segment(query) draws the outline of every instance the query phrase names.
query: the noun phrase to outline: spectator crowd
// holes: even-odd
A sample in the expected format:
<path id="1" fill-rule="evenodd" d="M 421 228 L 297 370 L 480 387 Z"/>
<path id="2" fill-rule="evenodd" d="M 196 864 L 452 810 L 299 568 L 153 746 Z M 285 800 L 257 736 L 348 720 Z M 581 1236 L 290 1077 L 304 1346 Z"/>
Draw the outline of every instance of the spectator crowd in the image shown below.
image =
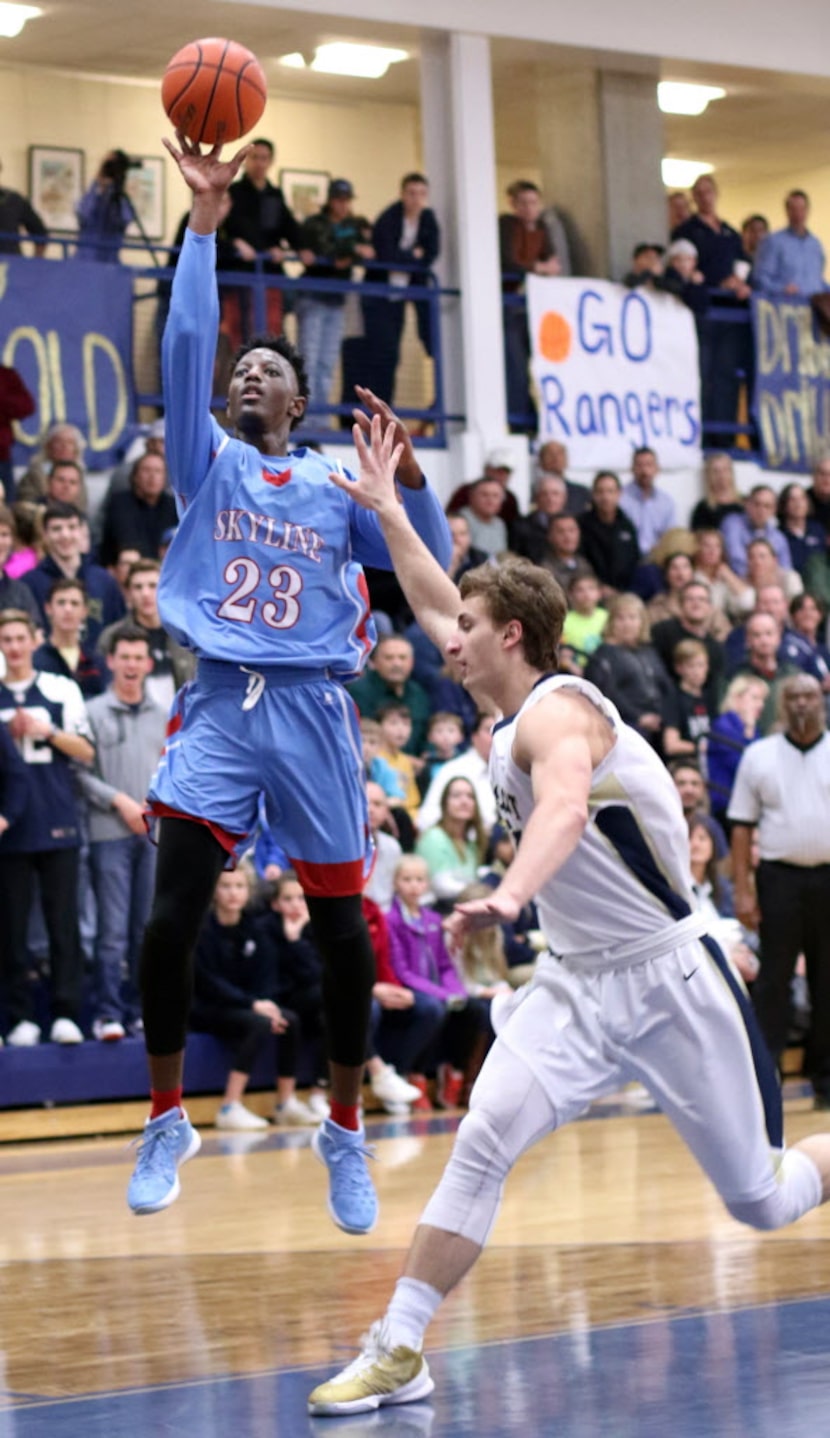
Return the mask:
<path id="1" fill-rule="evenodd" d="M 650 447 L 633 452 L 630 479 L 601 470 L 588 488 L 570 478 L 565 447 L 552 441 L 539 448 L 527 513 L 511 489 L 511 450 L 491 451 L 480 476 L 457 487 L 446 506 L 453 537 L 452 579 L 478 564 L 523 560 L 550 570 L 569 598 L 559 670 L 594 682 L 670 767 L 689 823 L 695 883 L 742 981 L 752 989 L 767 1042 L 778 1057 L 789 1035 L 789 985 L 801 962 L 811 998 L 806 1063 L 818 1100 L 830 1102 L 830 1022 L 826 928 L 809 920 L 830 875 L 830 765 L 825 727 L 830 683 L 830 456 L 817 462 L 810 484 L 757 485 L 741 496 L 728 452 L 739 396 L 725 376 L 751 372 L 747 325 L 711 320 L 709 299 L 745 306 L 752 286 L 776 294 L 812 295 L 824 289 L 822 248 L 807 229 L 808 198 L 797 190 L 786 197 L 787 228 L 773 233 L 754 215 L 737 232 L 717 215 L 717 185 L 704 175 L 687 198 L 671 196 L 671 243 L 638 245 L 626 283 L 666 289 L 694 309 L 700 341 L 704 410 L 722 446 L 706 460 L 703 495 L 690 515 L 680 514 Z M 54 424 L 16 485 L 9 461 L 10 423 L 35 407 L 13 371 L 0 369 L 0 462 L 8 502 L 0 506 L 0 854 L 0 1029 L 7 1044 L 116 1042 L 141 1029 L 136 964 L 153 885 L 154 850 L 145 830 L 143 800 L 163 747 L 172 697 L 193 673 L 194 657 L 165 632 L 155 603 L 160 569 L 178 518 L 165 467 L 163 420 L 152 425 L 112 474 L 102 505 L 90 511 L 82 434 L 70 424 Z M 535 913 L 451 952 L 442 921 L 455 903 L 496 882 L 511 856 L 511 841 L 498 822 L 486 768 L 494 716 L 478 712 L 448 661 L 418 628 L 392 575 L 366 577 L 381 637 L 365 672 L 349 687 L 360 714 L 369 817 L 378 856 L 363 898 L 378 963 L 368 1080 L 378 1102 L 394 1113 L 465 1100 L 493 1034 L 489 1007 L 499 991 L 531 974 L 538 938 Z M 221 878 L 199 946 L 192 1025 L 229 1045 L 231 1066 L 217 1122 L 227 1128 L 262 1128 L 243 1096 L 257 1055 L 272 1051 L 276 1122 L 313 1125 L 324 1116 L 320 967 L 300 886 L 263 822 L 253 839 L 249 863 Z M 345 280 L 358 270 L 403 292 L 427 281 L 441 242 L 424 175 L 405 175 L 399 199 L 371 223 L 354 214 L 351 182 L 332 179 L 322 211 L 299 223 L 268 176 L 274 146 L 257 139 L 231 194 L 221 239 L 223 269 L 278 274 L 291 254 L 312 281 Z M 347 291 L 319 284 L 296 299 L 298 334 L 318 406 L 328 405 L 338 358 L 349 390 L 355 377 L 392 403 L 406 299 L 367 294 L 358 335 L 349 332 Z M 500 223 L 510 415 L 532 416 L 526 325 L 519 298 L 524 275 L 569 273 L 568 227 L 530 181 L 519 181 Z M 123 226 L 108 156 L 85 200 L 81 236 L 103 262 L 117 257 Z M 238 337 L 250 332 L 249 290 L 225 287 L 222 324 Z M 432 353 L 428 308 L 415 298 L 415 317 L 423 350 Z M 297 1094 L 298 1072 L 310 1064 L 319 1081 L 306 1101 Z M 286 295 L 274 288 L 268 323 L 281 328 Z M 92 235 L 97 212 L 105 216 L 110 243 Z M 25 210 L 17 221 L 41 239 Z"/>

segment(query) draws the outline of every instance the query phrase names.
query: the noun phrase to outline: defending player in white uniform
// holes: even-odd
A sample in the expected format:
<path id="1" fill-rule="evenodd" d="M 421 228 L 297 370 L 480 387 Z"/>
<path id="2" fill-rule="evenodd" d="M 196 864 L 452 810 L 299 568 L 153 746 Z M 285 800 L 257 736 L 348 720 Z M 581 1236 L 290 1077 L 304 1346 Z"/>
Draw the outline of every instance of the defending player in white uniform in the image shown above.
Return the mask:
<path id="1" fill-rule="evenodd" d="M 439 1304 L 475 1262 L 496 1218 L 506 1175 L 525 1149 L 628 1080 L 646 1084 L 711 1179 L 734 1218 L 763 1230 L 788 1224 L 830 1197 L 830 1135 L 814 1135 L 784 1151 L 778 1081 L 752 1018 L 721 954 L 692 908 L 687 832 L 675 786 L 650 748 L 591 684 L 565 676 L 551 676 L 566 605 L 553 578 L 523 560 L 469 572 L 458 591 L 413 534 L 395 490 L 379 426 L 363 450 L 360 482 L 349 487 L 353 497 L 378 513 L 404 591 L 423 628 L 454 662 L 480 704 L 485 696 L 506 716 L 495 728 L 490 771 L 502 817 L 517 841 L 516 857 L 491 897 L 458 907 L 452 921 L 457 931 L 512 918 L 534 896 L 551 952 L 539 962 L 534 979 L 496 1019 L 498 1036 L 483 1068 L 442 1180 L 427 1206 L 385 1318 L 373 1325 L 360 1357 L 310 1395 L 309 1410 L 316 1414 L 350 1413 L 424 1398 L 434 1387 L 422 1351 L 423 1335 Z"/>

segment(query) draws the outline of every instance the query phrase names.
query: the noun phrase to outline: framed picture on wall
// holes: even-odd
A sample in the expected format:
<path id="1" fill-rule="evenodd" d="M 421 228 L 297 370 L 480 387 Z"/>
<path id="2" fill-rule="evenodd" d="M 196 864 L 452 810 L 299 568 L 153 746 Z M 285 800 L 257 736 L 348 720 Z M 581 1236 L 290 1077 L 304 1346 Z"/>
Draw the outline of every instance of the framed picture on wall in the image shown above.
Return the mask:
<path id="1" fill-rule="evenodd" d="M 82 149 L 34 145 L 28 149 L 29 169 L 29 200 L 50 232 L 76 232 L 78 227 L 75 205 L 83 195 L 85 157 Z"/>
<path id="2" fill-rule="evenodd" d="M 279 171 L 279 183 L 288 206 L 298 221 L 302 221 L 318 211 L 326 202 L 330 173 L 325 171 L 286 169 Z"/>
<path id="3" fill-rule="evenodd" d="M 165 163 L 163 157 L 149 156 L 140 156 L 140 165 L 128 170 L 124 186 L 125 193 L 131 201 L 148 240 L 163 240 L 165 233 Z M 139 227 L 134 220 L 125 231 L 128 239 L 141 238 Z"/>

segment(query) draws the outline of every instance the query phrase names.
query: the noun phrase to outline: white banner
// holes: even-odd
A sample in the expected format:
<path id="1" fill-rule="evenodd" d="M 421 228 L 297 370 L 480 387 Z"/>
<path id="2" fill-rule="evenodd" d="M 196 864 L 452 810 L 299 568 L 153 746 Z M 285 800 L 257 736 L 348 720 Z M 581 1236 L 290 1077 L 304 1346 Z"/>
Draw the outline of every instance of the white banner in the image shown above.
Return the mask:
<path id="1" fill-rule="evenodd" d="M 629 470 L 633 449 L 643 446 L 654 448 L 662 469 L 686 468 L 700 461 L 700 390 L 696 328 L 691 311 L 671 295 L 629 289 L 603 280 L 528 276 L 527 295 L 533 373 L 539 392 L 539 443 L 556 438 L 567 446 L 570 465 L 576 469 Z"/>

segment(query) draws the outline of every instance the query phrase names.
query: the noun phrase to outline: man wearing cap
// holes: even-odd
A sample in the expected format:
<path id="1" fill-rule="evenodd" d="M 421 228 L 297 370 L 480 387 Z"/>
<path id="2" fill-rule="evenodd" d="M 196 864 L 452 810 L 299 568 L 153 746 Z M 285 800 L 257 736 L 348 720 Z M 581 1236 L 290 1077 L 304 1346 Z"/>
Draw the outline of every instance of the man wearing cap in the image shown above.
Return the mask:
<path id="1" fill-rule="evenodd" d="M 334 179 L 329 184 L 327 202 L 316 215 L 310 216 L 301 227 L 298 244 L 298 252 L 308 278 L 314 280 L 348 280 L 355 265 L 374 257 L 371 240 L 372 230 L 369 221 L 352 213 L 353 187 L 347 179 Z M 333 374 L 339 356 L 344 327 L 346 293 L 314 289 L 300 294 L 296 306 L 299 331 L 299 347 L 304 357 L 310 388 L 310 412 L 319 411 L 328 405 Z"/>
<path id="2" fill-rule="evenodd" d="M 709 299 L 703 275 L 698 266 L 698 250 L 690 239 L 681 238 L 673 241 L 666 252 L 665 263 L 662 274 L 653 281 L 655 289 L 670 293 L 680 300 L 697 315 L 701 315 L 708 307 Z"/>
<path id="3" fill-rule="evenodd" d="M 496 448 L 488 453 L 480 479 L 495 480 L 502 486 L 503 497 L 498 516 L 508 526 L 514 523 L 520 516 L 519 507 L 515 497 L 508 488 L 509 481 L 514 468 L 514 461 L 510 450 L 506 448 Z M 478 480 L 473 480 L 462 485 L 455 490 L 446 507 L 447 514 L 452 515 L 460 512 L 469 506 L 471 493 Z"/>

